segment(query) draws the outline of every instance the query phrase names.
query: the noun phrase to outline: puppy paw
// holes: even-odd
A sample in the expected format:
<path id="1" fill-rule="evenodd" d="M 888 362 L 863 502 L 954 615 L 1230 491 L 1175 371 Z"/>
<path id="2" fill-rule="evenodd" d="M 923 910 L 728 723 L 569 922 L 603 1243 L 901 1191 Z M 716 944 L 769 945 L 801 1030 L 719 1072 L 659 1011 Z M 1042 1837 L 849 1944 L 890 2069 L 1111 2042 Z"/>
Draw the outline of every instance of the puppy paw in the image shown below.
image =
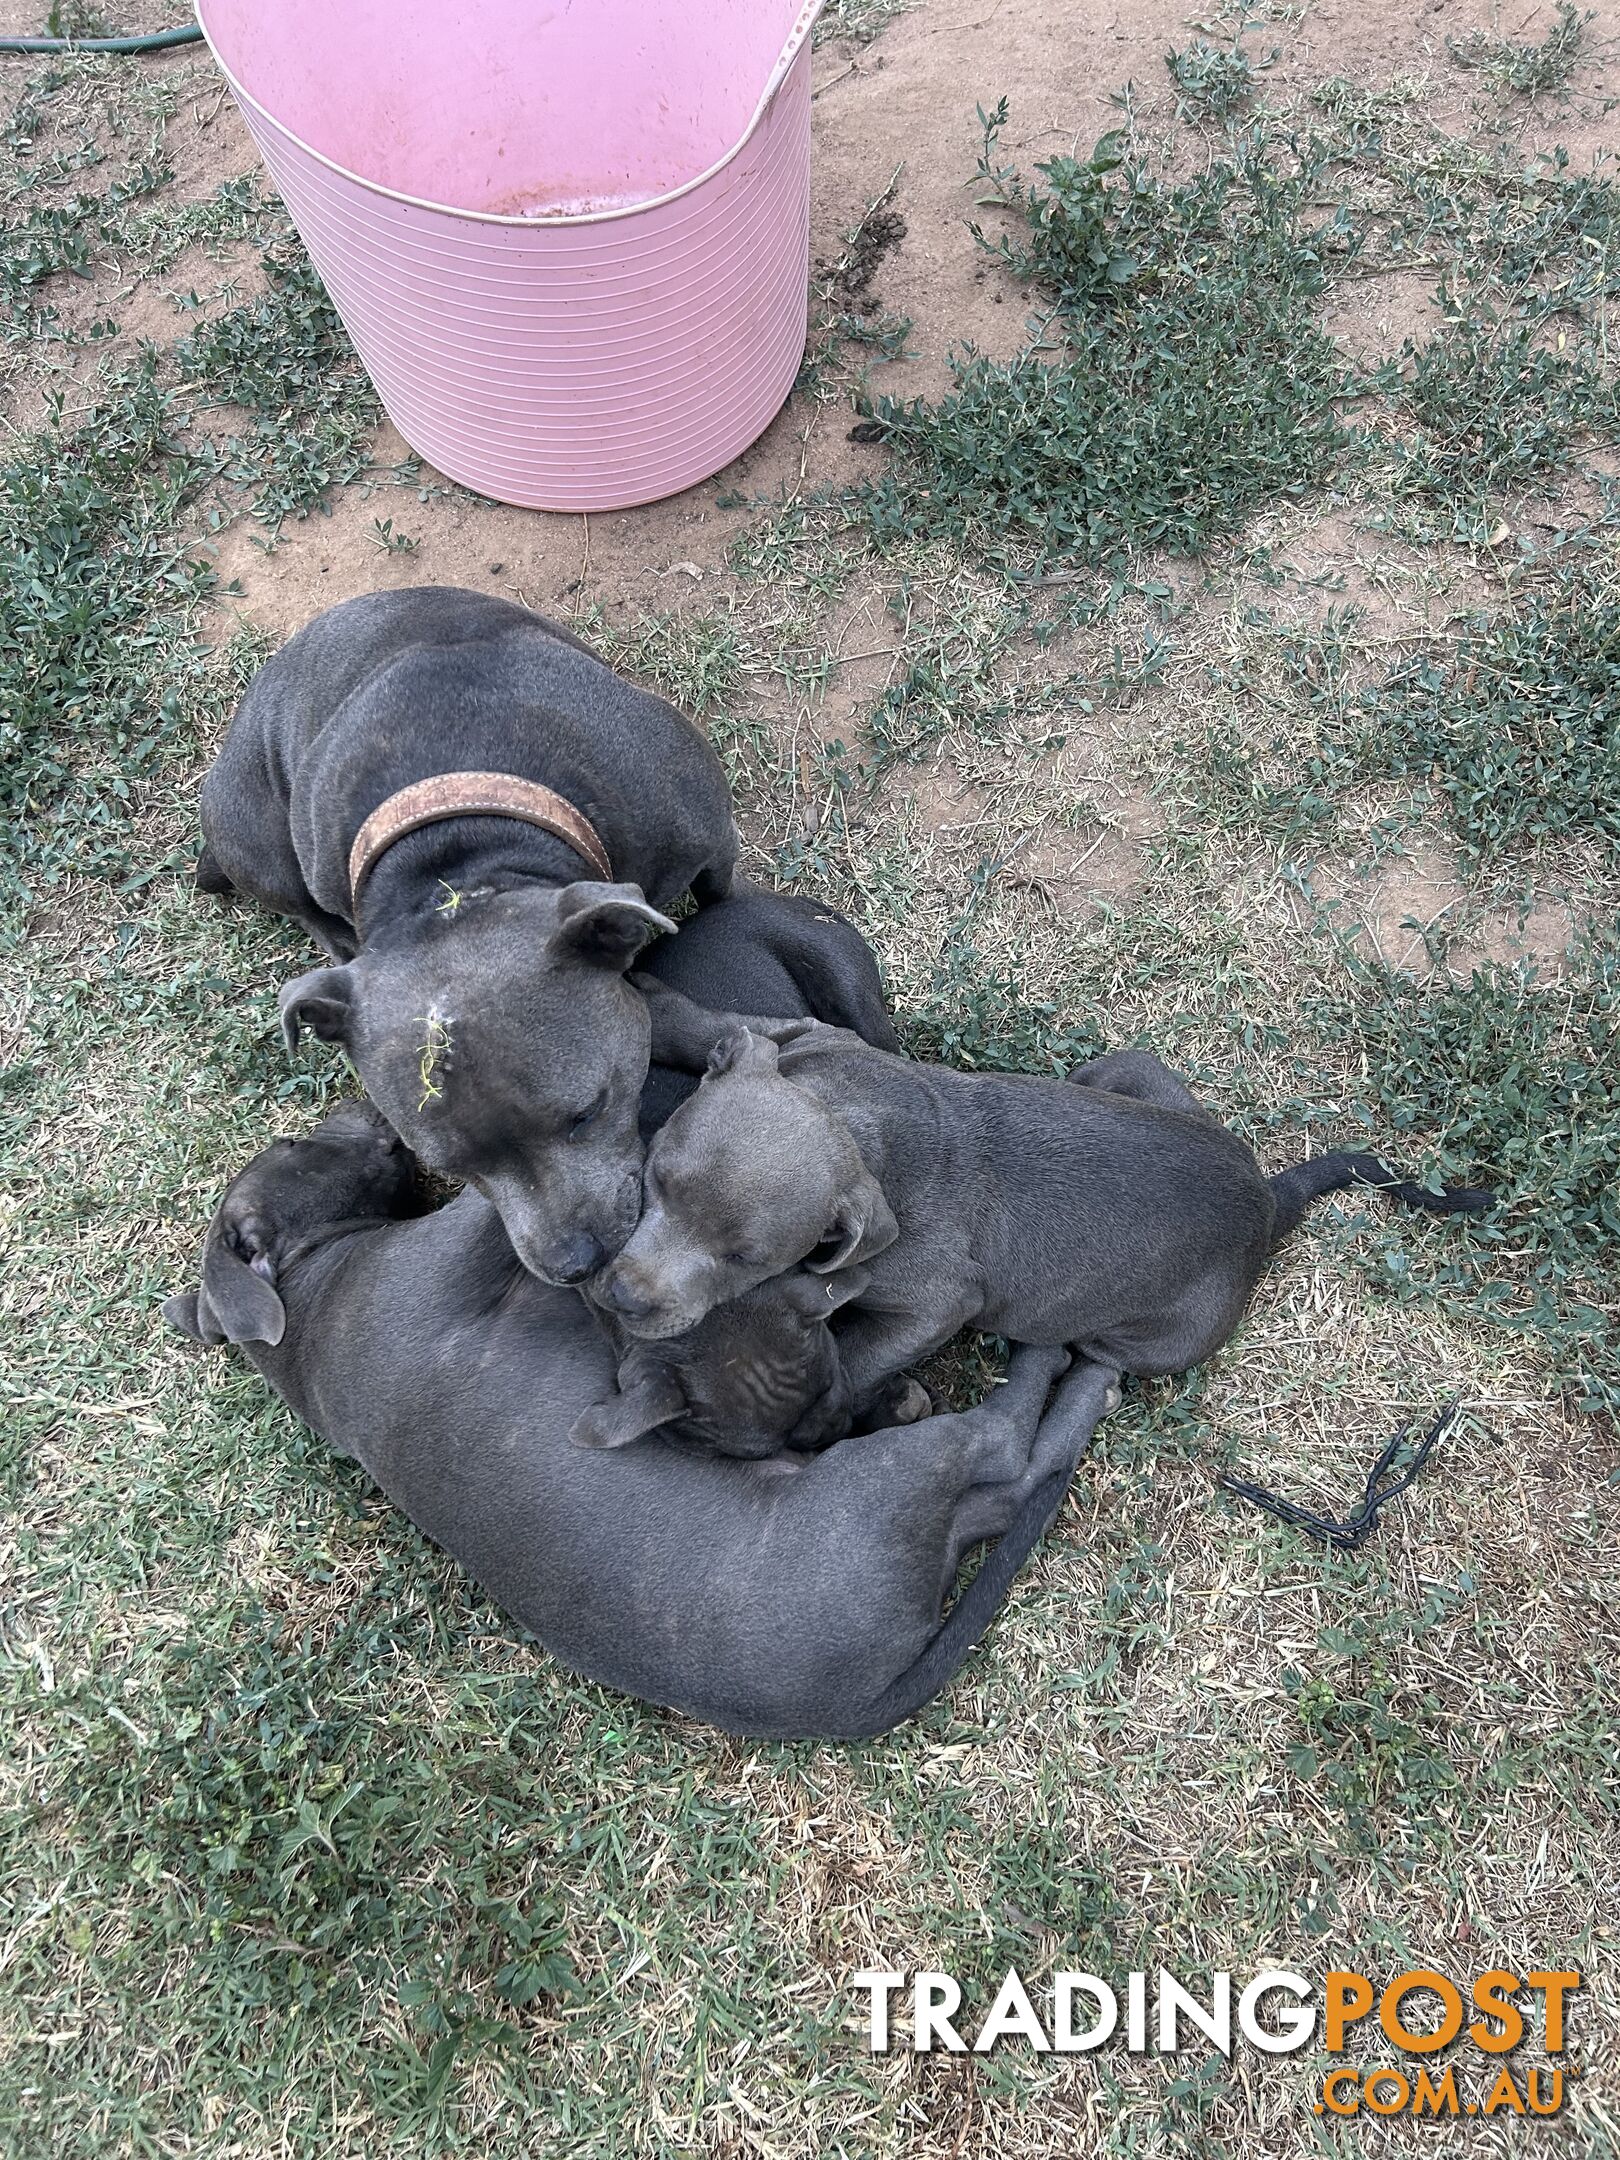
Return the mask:
<path id="1" fill-rule="evenodd" d="M 803 1041 L 810 1037 L 830 1035 L 834 1031 L 821 1021 L 807 1017 L 781 1018 L 763 1018 L 751 1016 L 748 1023 L 750 1032 L 760 1039 L 771 1042 L 780 1048 Z"/>
<path id="2" fill-rule="evenodd" d="M 934 1404 L 928 1389 L 922 1382 L 914 1378 L 908 1378 L 899 1389 L 890 1406 L 890 1421 L 896 1425 L 905 1425 L 925 1419 L 934 1413 Z"/>

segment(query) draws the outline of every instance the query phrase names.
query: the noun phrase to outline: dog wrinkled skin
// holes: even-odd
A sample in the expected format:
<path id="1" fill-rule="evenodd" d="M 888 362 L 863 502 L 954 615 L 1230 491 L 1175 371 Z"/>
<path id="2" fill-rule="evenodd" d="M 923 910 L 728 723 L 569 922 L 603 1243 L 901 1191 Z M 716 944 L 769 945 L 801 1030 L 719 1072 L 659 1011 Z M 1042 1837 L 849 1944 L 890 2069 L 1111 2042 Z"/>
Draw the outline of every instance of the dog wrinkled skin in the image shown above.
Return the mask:
<path id="1" fill-rule="evenodd" d="M 290 1044 L 303 1028 L 344 1045 L 378 1106 L 429 1168 L 475 1182 L 498 1209 L 524 1266 L 553 1283 L 578 1282 L 595 1272 L 631 1231 L 640 1203 L 639 1097 L 649 1067 L 650 1027 L 645 1001 L 623 978 L 647 939 L 674 928 L 631 888 L 582 883 L 556 890 L 535 887 L 466 898 L 452 920 L 432 921 L 404 947 L 376 940 L 344 967 L 317 970 L 284 989 L 280 1008 Z"/>
<path id="2" fill-rule="evenodd" d="M 849 1270 L 833 1281 L 795 1270 L 714 1309 L 694 1329 L 657 1343 L 624 1342 L 622 1331 L 609 1325 L 620 1352 L 618 1392 L 577 1420 L 570 1436 L 578 1447 L 619 1447 L 660 1427 L 738 1457 L 763 1458 L 786 1447 L 808 1452 L 848 1433 L 856 1411 L 829 1323 L 836 1311 L 861 1294 L 867 1280 L 861 1270 Z"/>

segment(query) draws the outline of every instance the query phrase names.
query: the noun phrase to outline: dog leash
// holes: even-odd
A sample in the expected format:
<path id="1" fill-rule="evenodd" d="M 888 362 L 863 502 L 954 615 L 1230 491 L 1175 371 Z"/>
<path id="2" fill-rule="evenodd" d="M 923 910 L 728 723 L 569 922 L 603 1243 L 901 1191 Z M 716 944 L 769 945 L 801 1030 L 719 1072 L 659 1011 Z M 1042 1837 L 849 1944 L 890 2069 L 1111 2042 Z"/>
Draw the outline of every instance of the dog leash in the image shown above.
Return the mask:
<path id="1" fill-rule="evenodd" d="M 1344 1522 L 1330 1520 L 1248 1481 L 1223 1472 L 1218 1485 L 1334 1549 L 1348 1551 L 1357 1549 L 1376 1527 L 1382 1508 L 1408 1488 L 1438 1443 L 1451 1432 L 1459 1417 L 1462 1404 L 1455 1400 L 1444 1407 L 1418 1445 L 1408 1467 L 1396 1477 L 1390 1475 L 1397 1456 L 1416 1428 L 1415 1422 L 1404 1427 L 1389 1441 L 1366 1479 L 1363 1497 L 1352 1515 Z"/>

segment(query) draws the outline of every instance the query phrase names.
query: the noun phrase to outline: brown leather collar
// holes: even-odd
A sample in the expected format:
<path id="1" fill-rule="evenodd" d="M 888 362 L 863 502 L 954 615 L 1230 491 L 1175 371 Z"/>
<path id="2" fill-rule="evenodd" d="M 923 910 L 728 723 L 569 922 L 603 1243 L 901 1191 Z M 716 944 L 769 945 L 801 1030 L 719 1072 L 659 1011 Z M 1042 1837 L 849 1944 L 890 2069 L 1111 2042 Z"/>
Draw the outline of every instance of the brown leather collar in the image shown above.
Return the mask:
<path id="1" fill-rule="evenodd" d="M 348 864 L 352 906 L 357 906 L 361 885 L 384 852 L 405 835 L 431 823 L 468 814 L 495 815 L 524 821 L 566 842 L 602 880 L 613 881 L 612 862 L 598 834 L 583 814 L 554 791 L 510 774 L 484 771 L 458 771 L 436 775 L 403 788 L 386 799 L 363 823 L 353 841 Z"/>

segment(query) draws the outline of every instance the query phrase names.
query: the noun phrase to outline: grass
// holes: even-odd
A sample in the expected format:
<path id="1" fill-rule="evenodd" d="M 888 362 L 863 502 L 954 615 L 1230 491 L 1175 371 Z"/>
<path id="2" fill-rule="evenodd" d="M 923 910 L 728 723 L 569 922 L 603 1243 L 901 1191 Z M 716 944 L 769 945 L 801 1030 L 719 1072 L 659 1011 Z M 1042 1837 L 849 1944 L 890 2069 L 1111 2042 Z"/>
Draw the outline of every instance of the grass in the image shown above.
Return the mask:
<path id="1" fill-rule="evenodd" d="M 1442 536 L 1484 538 L 1494 529 L 1495 514 L 1511 492 L 1569 469 L 1580 445 L 1611 434 L 1620 416 L 1620 395 L 1611 371 L 1584 353 L 1543 345 L 1536 327 L 1523 323 L 1510 326 L 1466 316 L 1450 321 L 1435 337 L 1420 344 L 1409 341 L 1390 377 L 1397 413 L 1413 427 L 1396 443 L 1392 488 L 1396 497 L 1436 514 Z"/>
<path id="2" fill-rule="evenodd" d="M 1394 777 L 1428 781 L 1465 856 L 1487 859 L 1583 839 L 1607 853 L 1620 845 L 1620 742 L 1613 723 L 1620 687 L 1620 567 L 1611 536 L 1601 555 L 1556 566 L 1510 613 L 1472 618 L 1441 651 L 1419 656 L 1394 672 L 1379 700 L 1387 731 L 1386 770 Z"/>
<path id="3" fill-rule="evenodd" d="M 1222 49 L 1201 38 L 1188 47 L 1169 50 L 1165 56 L 1166 68 L 1180 95 L 1183 112 L 1225 120 L 1249 103 L 1255 88 L 1255 68 L 1248 55 L 1238 48 Z"/>
<path id="4" fill-rule="evenodd" d="M 1277 1264 L 1234 1345 L 1199 1372 L 1132 1390 L 990 1642 L 912 1727 L 863 1748 L 748 1747 L 572 1679 L 227 1357 L 193 1354 L 158 1321 L 225 1176 L 273 1131 L 298 1131 L 347 1084 L 338 1064 L 284 1058 L 273 988 L 306 960 L 289 926 L 189 894 L 197 773 L 270 633 L 254 610 L 516 556 L 491 507 L 420 486 L 407 523 L 374 513 L 376 408 L 317 281 L 255 185 L 175 183 L 177 129 L 206 76 L 80 61 L 18 69 L 4 164 L 11 427 L 0 460 L 0 812 L 6 850 L 0 1080 L 5 1628 L 0 1635 L 0 2123 L 19 2160 L 152 2152 L 668 2155 L 1261 2155 L 1394 2150 L 1393 2131 L 1319 2129 L 1309 2061 L 868 2057 L 847 1976 L 867 1964 L 947 1966 L 981 2005 L 1004 1971 L 1447 1966 L 1586 1966 L 1569 2149 L 1612 2149 L 1617 1780 L 1612 1631 L 1620 1460 L 1616 1334 L 1616 504 L 1602 452 L 1612 432 L 1613 187 L 1605 174 L 1435 125 L 1421 88 L 1306 79 L 1286 57 L 1210 141 L 1181 81 L 1125 105 L 1113 140 L 1021 171 L 992 111 L 963 254 L 1031 314 L 1026 351 L 964 357 L 943 397 L 875 399 L 865 485 L 822 486 L 817 444 L 881 343 L 885 267 L 917 213 L 886 161 L 823 267 L 832 352 L 789 415 L 811 438 L 780 500 L 645 534 L 647 565 L 701 559 L 645 607 L 606 577 L 559 604 L 579 536 L 526 525 L 522 574 L 619 664 L 699 714 L 732 770 L 752 869 L 836 899 L 879 947 L 908 1047 L 973 1068 L 1063 1070 L 1107 1045 L 1154 1046 L 1276 1165 L 1340 1141 L 1502 1186 L 1504 1206 L 1477 1225 L 1396 1214 L 1367 1194 L 1323 1204 Z M 1362 1554 L 1330 1555 L 1216 1488 L 1225 1467 L 1340 1512 L 1390 1431 L 1456 1396 L 1460 1428 Z M 1368 352 L 1332 335 L 1404 288 L 1438 295 L 1429 324 Z M 264 543 L 245 602 L 221 606 L 210 565 L 240 520 Z M 1577 936 L 1528 967 L 1509 946 L 1563 909 Z M 175 317 L 144 351 L 119 326 L 137 292 Z M 893 8 L 845 5 L 821 29 L 858 46 Z M 937 355 L 953 333 L 938 309 L 905 342 Z M 1233 7 L 1201 27 L 1224 53 L 1249 19 Z M 314 523 L 356 483 L 364 514 Z"/>
<path id="5" fill-rule="evenodd" d="M 1609 863 L 1620 835 L 1620 751 L 1611 721 L 1617 692 L 1616 529 L 1609 521 L 1542 557 L 1522 560 L 1512 609 L 1471 611 L 1448 624 L 1444 635 L 1403 638 L 1401 656 L 1372 675 L 1361 666 L 1362 618 L 1356 608 L 1332 612 L 1306 633 L 1261 611 L 1250 621 L 1248 650 L 1208 674 L 1225 699 L 1257 701 L 1260 728 L 1221 717 L 1206 722 L 1204 737 L 1177 736 L 1187 780 L 1208 814 L 1232 828 L 1269 828 L 1294 840 L 1335 824 L 1350 797 L 1371 787 L 1402 790 L 1406 817 L 1442 826 L 1464 864 L 1520 870 L 1584 846 Z"/>
<path id="6" fill-rule="evenodd" d="M 68 58 L 42 69 L 11 108 L 0 136 L 0 317 L 10 338 L 62 335 L 63 325 L 55 306 L 37 306 L 40 289 L 53 275 L 87 278 L 96 264 L 131 246 L 154 196 L 174 178 L 163 148 L 173 108 L 172 88 L 163 78 L 132 81 L 109 65 Z M 98 188 L 69 185 L 95 173 L 105 182 Z"/>
<path id="7" fill-rule="evenodd" d="M 176 202 L 167 139 L 176 108 L 177 75 L 130 69 L 115 59 L 67 54 L 46 63 L 25 82 L 0 131 L 0 321 L 8 342 L 92 344 L 116 331 L 116 316 L 108 311 L 85 320 L 72 283 L 89 284 L 99 272 L 136 267 L 146 276 L 160 275 L 191 249 L 252 241 L 274 221 L 256 174 L 225 181 L 211 195 Z"/>
<path id="8" fill-rule="evenodd" d="M 1591 14 L 1582 12 L 1571 0 L 1559 0 L 1554 20 L 1544 37 L 1536 42 L 1520 42 L 1477 31 L 1461 39 L 1448 40 L 1449 50 L 1460 65 L 1481 70 L 1499 91 L 1532 95 L 1565 88 L 1580 56 Z"/>
<path id="9" fill-rule="evenodd" d="M 88 413 L 71 421 L 61 406 L 0 465 L 0 575 L 7 589 L 5 635 L 0 641 L 0 816 L 8 841 L 6 883 L 30 896 L 71 868 L 96 876 L 141 876 L 129 851 L 130 825 L 178 758 L 194 755 L 200 728 L 241 684 L 236 669 L 195 646 L 196 611 L 211 582 L 207 563 L 175 530 L 180 515 L 208 493 L 253 491 L 258 514 L 272 521 L 314 505 L 332 482 L 356 477 L 367 466 L 376 406 L 350 358 L 332 351 L 334 317 L 307 265 L 285 270 L 270 257 L 271 293 L 181 341 L 167 369 L 152 350 L 108 379 Z M 255 407 L 254 432 L 217 444 L 192 438 L 190 398 L 197 387 L 221 401 Z M 198 379 L 185 393 L 177 386 L 182 371 Z"/>
<path id="10" fill-rule="evenodd" d="M 0 643 L 0 811 L 7 839 L 7 885 L 30 895 L 59 876 L 66 862 L 114 879 L 134 874 L 128 821 L 178 754 L 195 743 L 196 709 L 215 673 L 189 644 L 188 631 L 207 572 L 176 540 L 172 524 L 197 479 L 194 460 L 177 446 L 175 404 L 148 360 L 113 380 L 105 397 L 77 427 L 56 416 L 0 466 L 0 572 L 7 588 L 5 634 Z"/>
<path id="11" fill-rule="evenodd" d="M 845 43 L 858 48 L 871 44 L 894 17 L 911 11 L 912 0 L 826 0 L 814 26 L 813 39 L 817 47 L 833 43 Z"/>
<path id="12" fill-rule="evenodd" d="M 358 479 L 367 469 L 379 406 L 313 269 L 297 244 L 283 242 L 267 248 L 261 260 L 267 288 L 261 297 L 217 316 L 181 340 L 174 355 L 177 368 L 198 386 L 207 402 L 251 415 L 249 432 L 227 438 L 220 451 L 224 477 L 236 489 L 254 491 L 254 515 L 275 528 L 285 516 L 308 514 L 330 487 Z"/>
<path id="13" fill-rule="evenodd" d="M 1467 980 L 1435 988 L 1348 955 L 1343 981 L 1306 1005 L 1311 1034 L 1321 1045 L 1348 1048 L 1362 1061 L 1365 1112 L 1408 1156 L 1415 1150 L 1444 1177 L 1489 1179 L 1500 1194 L 1496 1220 L 1442 1255 L 1403 1223 L 1390 1223 L 1364 1265 L 1382 1295 L 1439 1301 L 1500 1327 L 1532 1329 L 1546 1344 L 1548 1379 L 1584 1413 L 1620 1406 L 1620 1340 L 1609 1304 L 1620 1170 L 1620 1107 L 1611 1085 L 1620 1015 L 1620 949 L 1598 936 L 1567 983 L 1542 985 L 1520 967 L 1497 964 L 1475 968 Z"/>
<path id="14" fill-rule="evenodd" d="M 1238 527 L 1260 502 L 1304 491 L 1329 473 L 1347 440 L 1335 408 L 1343 381 L 1335 349 L 1316 324 L 1313 304 L 1325 289 L 1324 255 L 1347 239 L 1321 227 L 1311 207 L 1321 170 L 1284 174 L 1256 134 L 1193 180 L 1170 185 L 1105 138 L 1086 162 L 1068 156 L 1043 162 L 1037 184 L 996 163 L 1006 101 L 986 116 L 980 169 L 994 200 L 1025 227 L 981 243 L 1044 307 L 1046 334 L 1008 363 L 967 350 L 953 359 L 954 388 L 933 406 L 881 396 L 872 406 L 893 454 L 886 472 L 863 491 L 861 510 L 879 546 L 966 533 L 977 548 L 1012 562 L 1116 568 L 1149 549 L 1194 554 Z M 1134 415 L 1128 430 L 1116 425 L 1122 406 Z"/>
<path id="15" fill-rule="evenodd" d="M 0 657 L 0 828 L 8 839 L 4 887 L 21 902 L 73 870 L 115 880 L 151 876 L 129 851 L 132 828 L 242 684 L 239 661 L 198 649 L 195 626 L 212 574 L 181 520 L 206 505 L 221 519 L 248 502 L 269 525 L 317 506 L 327 489 L 367 470 L 378 407 L 307 259 L 276 236 L 262 251 L 263 296 L 225 310 L 179 339 L 167 356 L 148 344 L 131 360 L 100 371 L 87 408 L 52 392 L 40 424 L 10 445 L 0 470 L 0 580 L 7 594 Z M 211 407 L 249 416 L 245 433 L 211 437 L 205 426 Z"/>

